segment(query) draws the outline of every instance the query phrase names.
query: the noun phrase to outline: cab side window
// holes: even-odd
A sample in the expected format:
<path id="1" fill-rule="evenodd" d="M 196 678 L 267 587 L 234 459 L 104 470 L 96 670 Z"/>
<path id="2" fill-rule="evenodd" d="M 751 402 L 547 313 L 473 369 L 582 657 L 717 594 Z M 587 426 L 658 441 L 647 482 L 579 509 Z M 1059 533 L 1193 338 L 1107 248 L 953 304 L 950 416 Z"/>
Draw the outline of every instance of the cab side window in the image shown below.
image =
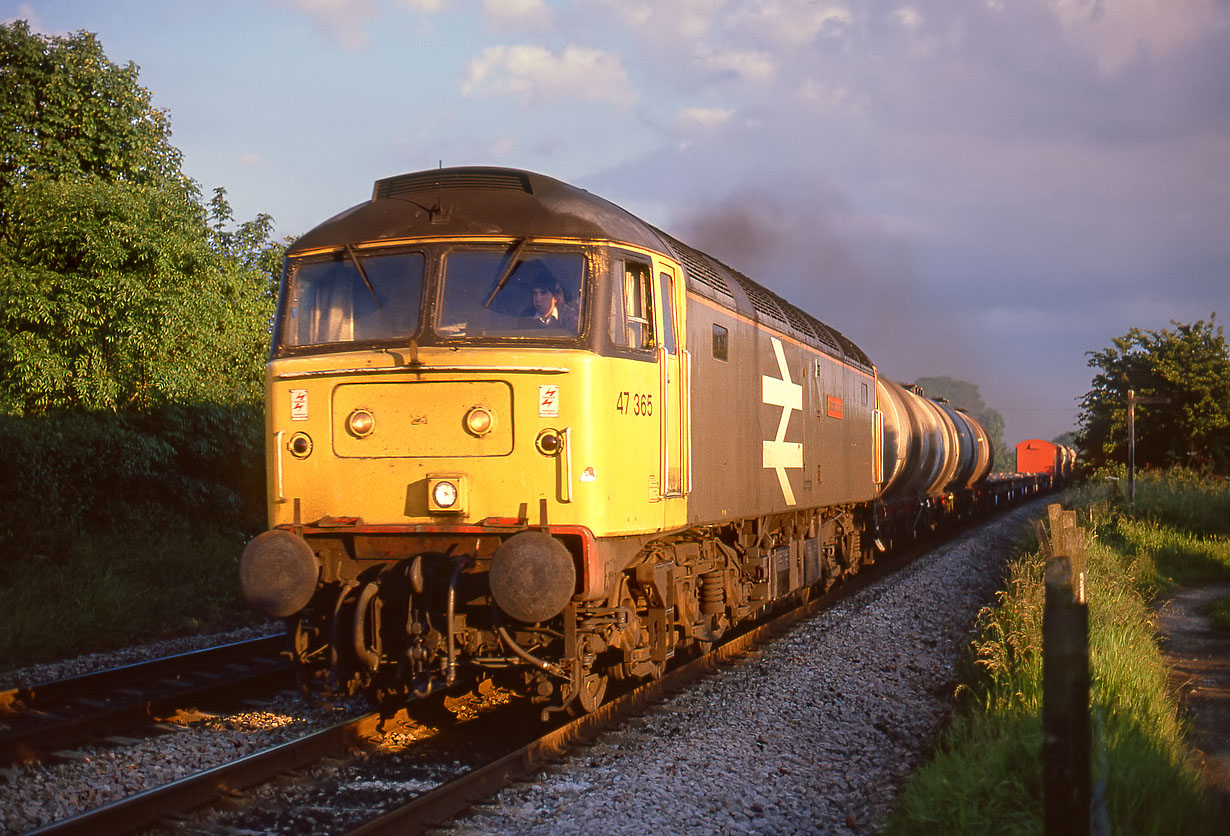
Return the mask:
<path id="1" fill-rule="evenodd" d="M 668 354 L 672 355 L 676 354 L 675 325 L 673 311 L 673 276 L 667 272 L 660 272 L 659 277 L 660 289 L 661 293 L 662 325 L 661 341 Z"/>
<path id="2" fill-rule="evenodd" d="M 611 308 L 610 337 L 615 344 L 637 349 L 649 349 L 655 346 L 652 271 L 647 263 L 629 259 L 616 263 L 615 277 L 622 277 L 622 281 L 612 281 L 613 296 Z"/>

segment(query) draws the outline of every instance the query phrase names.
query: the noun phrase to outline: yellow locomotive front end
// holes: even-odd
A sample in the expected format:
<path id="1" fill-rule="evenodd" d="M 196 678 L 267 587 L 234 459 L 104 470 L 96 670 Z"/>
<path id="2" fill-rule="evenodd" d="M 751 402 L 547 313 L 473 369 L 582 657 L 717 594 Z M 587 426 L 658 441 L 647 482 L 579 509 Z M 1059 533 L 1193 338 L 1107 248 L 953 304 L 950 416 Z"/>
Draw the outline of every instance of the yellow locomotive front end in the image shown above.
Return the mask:
<path id="1" fill-rule="evenodd" d="M 516 205 L 542 202 L 527 189 L 514 196 L 465 183 L 429 210 L 415 201 L 380 196 L 304 236 L 288 253 L 267 377 L 267 463 L 270 530 L 249 543 L 240 568 L 248 600 L 287 622 L 294 656 L 313 687 L 390 700 L 452 684 L 462 671 L 509 675 L 543 698 L 592 708 L 601 698 L 606 679 L 593 671 L 613 668 L 639 676 L 656 669 L 644 649 L 644 632 L 619 578 L 646 537 L 684 524 L 686 516 L 686 369 L 677 268 L 645 242 L 604 239 L 605 227 L 569 213 L 556 225 Z"/>

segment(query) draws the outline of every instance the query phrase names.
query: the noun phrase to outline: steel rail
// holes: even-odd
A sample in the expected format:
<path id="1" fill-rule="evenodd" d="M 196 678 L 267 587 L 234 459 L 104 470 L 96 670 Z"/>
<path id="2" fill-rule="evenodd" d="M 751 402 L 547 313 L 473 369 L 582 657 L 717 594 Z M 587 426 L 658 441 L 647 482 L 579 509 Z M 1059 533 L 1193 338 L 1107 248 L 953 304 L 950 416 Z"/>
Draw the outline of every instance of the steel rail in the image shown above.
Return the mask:
<path id="1" fill-rule="evenodd" d="M 525 777 L 560 759 L 571 747 L 582 744 L 631 715 L 636 714 L 780 633 L 874 580 L 872 571 L 865 571 L 825 596 L 815 597 L 761 625 L 729 639 L 708 654 L 687 663 L 546 734 L 530 744 L 429 791 L 349 831 L 350 835 L 421 833 L 439 821 L 449 819 L 512 782 Z M 120 799 L 35 830 L 25 836 L 92 836 L 133 832 L 272 779 L 351 748 L 377 748 L 384 721 L 376 710 L 329 728 L 188 777 Z"/>
<path id="2" fill-rule="evenodd" d="M 176 815 L 269 780 L 280 773 L 298 769 L 353 747 L 366 747 L 379 732 L 381 718 L 378 711 L 373 711 L 296 740 L 251 754 L 240 759 L 185 778 L 120 799 L 30 832 L 25 836 L 92 836 L 127 833 L 156 824 L 159 820 Z"/>
<path id="3" fill-rule="evenodd" d="M 35 760 L 50 749 L 77 744 L 99 732 L 111 734 L 138 726 L 181 706 L 184 701 L 228 696 L 236 690 L 288 681 L 294 667 L 276 657 L 285 640 L 284 636 L 267 636 L 136 663 L 39 684 L 0 691 L 0 716 L 6 726 L 0 732 L 0 765 Z M 241 663 L 260 662 L 253 668 L 235 670 Z"/>
<path id="4" fill-rule="evenodd" d="M 422 833 L 452 819 L 515 781 L 521 780 L 562 759 L 569 749 L 590 742 L 602 732 L 668 698 L 692 682 L 715 671 L 805 620 L 904 568 L 954 538 L 949 535 L 868 566 L 825 593 L 796 597 L 796 605 L 759 625 L 733 635 L 707 654 L 667 672 L 662 678 L 641 685 L 508 754 L 430 790 L 347 831 L 348 836 L 375 836 Z M 130 832 L 214 801 L 351 748 L 378 748 L 383 722 L 378 712 L 371 712 L 316 733 L 176 781 L 110 803 L 31 832 L 28 836 L 83 836 Z"/>
<path id="5" fill-rule="evenodd" d="M 604 731 L 662 701 L 691 683 L 746 655 L 758 646 L 783 634 L 803 620 L 841 601 L 908 562 L 899 559 L 885 561 L 860 572 L 829 593 L 808 600 L 765 623 L 725 641 L 707 654 L 671 670 L 661 678 L 641 685 L 500 758 L 427 791 L 404 804 L 348 831 L 346 836 L 400 836 L 423 833 L 455 818 L 470 806 L 489 798 L 508 785 L 532 775 L 562 758 L 570 749 L 590 742 Z"/>

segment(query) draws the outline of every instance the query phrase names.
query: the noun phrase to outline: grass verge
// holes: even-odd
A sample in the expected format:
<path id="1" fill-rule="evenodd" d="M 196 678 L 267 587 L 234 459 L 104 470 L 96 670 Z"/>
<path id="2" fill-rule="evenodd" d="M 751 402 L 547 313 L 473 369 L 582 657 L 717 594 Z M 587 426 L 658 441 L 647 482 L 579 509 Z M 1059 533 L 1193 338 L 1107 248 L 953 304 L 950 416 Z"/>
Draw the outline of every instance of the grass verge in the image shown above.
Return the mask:
<path id="1" fill-rule="evenodd" d="M 0 670 L 181 635 L 230 629 L 257 621 L 239 594 L 238 560 L 246 540 L 242 534 L 193 530 L 182 522 L 138 530 L 94 531 L 74 537 L 68 547 L 50 554 L 32 553 L 27 560 L 8 562 L 0 570 L 0 600 L 12 602 L 0 609 Z"/>
<path id="2" fill-rule="evenodd" d="M 1087 566 L 1092 687 L 1093 775 L 1095 794 L 1105 801 L 1095 813 L 1117 834 L 1224 833 L 1192 762 L 1152 623 L 1151 601 L 1176 584 L 1230 579 L 1230 485 L 1179 472 L 1167 475 L 1149 474 L 1138 480 L 1136 509 L 1130 509 L 1103 488 L 1086 488 L 1065 494 L 1063 506 L 1077 509 L 1079 522 L 1088 533 Z M 1043 558 L 1027 550 L 1011 562 L 1007 581 L 994 606 L 982 610 L 959 694 L 959 707 L 931 762 L 916 773 L 900 799 L 886 830 L 891 834 L 1040 833 L 1043 829 L 1041 749 Z"/>

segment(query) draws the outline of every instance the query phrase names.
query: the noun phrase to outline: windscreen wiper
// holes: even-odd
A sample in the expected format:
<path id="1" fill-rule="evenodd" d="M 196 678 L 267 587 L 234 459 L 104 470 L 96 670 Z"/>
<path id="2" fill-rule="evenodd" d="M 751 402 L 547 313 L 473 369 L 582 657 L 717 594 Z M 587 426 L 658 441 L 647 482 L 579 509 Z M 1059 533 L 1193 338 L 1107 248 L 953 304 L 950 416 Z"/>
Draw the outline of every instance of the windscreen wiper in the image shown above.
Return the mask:
<path id="1" fill-rule="evenodd" d="M 527 236 L 520 239 L 511 252 L 508 264 L 501 275 L 495 287 L 483 306 L 485 309 L 490 307 L 495 298 L 502 290 L 518 265 L 522 254 L 531 239 Z"/>
<path id="2" fill-rule="evenodd" d="M 380 307 L 381 303 L 365 270 L 354 250 L 352 245 L 346 243 L 345 251 L 358 272 L 370 294 L 378 307 Z"/>

